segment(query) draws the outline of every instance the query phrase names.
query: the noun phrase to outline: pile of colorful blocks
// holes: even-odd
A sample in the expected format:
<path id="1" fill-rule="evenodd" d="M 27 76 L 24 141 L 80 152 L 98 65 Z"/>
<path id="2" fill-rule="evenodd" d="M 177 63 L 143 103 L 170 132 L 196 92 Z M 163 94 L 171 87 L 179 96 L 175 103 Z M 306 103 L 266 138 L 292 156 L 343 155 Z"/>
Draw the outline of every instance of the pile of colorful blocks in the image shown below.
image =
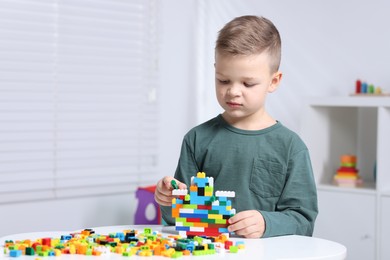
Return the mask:
<path id="1" fill-rule="evenodd" d="M 232 208 L 232 202 L 227 198 L 235 197 L 235 191 L 216 191 L 215 196 L 214 195 L 214 179 L 211 177 L 206 177 L 205 172 L 198 172 L 196 178 L 194 175 L 191 179 L 190 191 L 189 194 L 187 189 L 182 190 L 178 189 L 173 189 L 172 194 L 177 197 L 172 200 L 172 217 L 175 218 L 175 225 L 177 230 L 181 236 L 217 236 L 228 232 L 227 228 L 228 224 L 227 220 L 235 214 L 235 209 Z"/>
<path id="2" fill-rule="evenodd" d="M 151 228 L 145 228 L 142 233 L 136 230 L 125 230 L 122 232 L 105 235 L 96 234 L 93 230 L 89 229 L 67 235 L 63 235 L 59 238 L 42 238 L 34 240 L 29 239 L 17 241 L 5 240 L 4 250 L 4 254 L 13 257 L 19 257 L 23 255 L 27 255 L 43 257 L 50 256 L 59 256 L 63 254 L 75 254 L 95 256 L 105 255 L 114 253 L 127 257 L 134 255 L 143 256 L 150 256 L 157 255 L 175 258 L 185 255 L 200 255 L 222 253 L 228 252 L 235 253 L 244 248 L 244 243 L 240 241 L 233 244 L 226 235 L 222 235 L 215 237 L 202 237 L 182 238 L 178 235 L 163 235 L 157 232 L 153 232 Z"/>

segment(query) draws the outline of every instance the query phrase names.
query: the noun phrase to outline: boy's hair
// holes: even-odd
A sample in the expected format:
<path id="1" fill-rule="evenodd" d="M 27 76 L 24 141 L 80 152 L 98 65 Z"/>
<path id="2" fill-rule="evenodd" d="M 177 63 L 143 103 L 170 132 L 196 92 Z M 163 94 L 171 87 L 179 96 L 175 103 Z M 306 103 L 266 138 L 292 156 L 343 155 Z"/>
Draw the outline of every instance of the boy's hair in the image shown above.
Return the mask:
<path id="1" fill-rule="evenodd" d="M 228 23 L 219 31 L 216 43 L 215 50 L 219 52 L 234 55 L 245 55 L 260 54 L 264 52 L 268 53 L 270 57 L 270 68 L 272 73 L 278 71 L 280 65 L 281 55 L 281 39 L 278 30 L 271 21 L 263 17 L 247 15 L 248 16 L 237 17 Z"/>

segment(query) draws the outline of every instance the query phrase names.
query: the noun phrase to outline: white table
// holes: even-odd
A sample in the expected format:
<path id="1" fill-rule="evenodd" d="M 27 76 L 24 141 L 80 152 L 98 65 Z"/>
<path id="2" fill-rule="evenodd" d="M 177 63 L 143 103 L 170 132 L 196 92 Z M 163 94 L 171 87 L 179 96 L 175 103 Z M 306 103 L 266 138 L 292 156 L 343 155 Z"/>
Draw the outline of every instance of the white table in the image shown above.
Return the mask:
<path id="1" fill-rule="evenodd" d="M 229 237 L 233 241 L 243 241 L 245 245 L 245 249 L 241 249 L 238 253 L 234 253 L 216 254 L 204 256 L 184 256 L 180 259 L 195 259 L 199 260 L 208 259 L 239 259 L 243 260 L 250 259 L 264 260 L 283 259 L 325 259 L 334 260 L 345 259 L 347 254 L 347 250 L 345 246 L 335 242 L 323 239 L 303 236 L 292 235 L 290 236 L 283 236 L 270 238 L 252 239 L 246 239 L 238 237 Z M 57 231 L 55 232 L 40 232 L 16 234 L 0 238 L 0 259 L 31 260 L 35 260 L 38 256 L 24 256 L 13 258 L 4 255 L 3 246 L 6 240 L 12 240 L 35 239 L 47 237 L 58 237 L 72 233 L 67 231 Z M 142 231 L 145 228 L 150 228 L 154 231 L 158 231 L 164 234 L 177 234 L 173 227 L 165 227 L 158 225 L 150 225 L 146 226 L 136 225 L 131 225 L 127 226 L 116 226 L 98 227 L 92 228 L 97 234 L 106 234 L 120 232 L 130 229 L 134 229 Z M 145 257 L 135 256 L 131 256 L 130 258 L 124 257 L 119 254 L 112 254 L 99 257 L 79 255 L 69 255 L 63 254 L 59 257 L 38 257 L 43 260 L 59 259 L 64 260 L 76 260 L 110 259 L 145 259 Z M 160 256 L 148 257 L 148 259 L 168 259 L 170 258 Z"/>

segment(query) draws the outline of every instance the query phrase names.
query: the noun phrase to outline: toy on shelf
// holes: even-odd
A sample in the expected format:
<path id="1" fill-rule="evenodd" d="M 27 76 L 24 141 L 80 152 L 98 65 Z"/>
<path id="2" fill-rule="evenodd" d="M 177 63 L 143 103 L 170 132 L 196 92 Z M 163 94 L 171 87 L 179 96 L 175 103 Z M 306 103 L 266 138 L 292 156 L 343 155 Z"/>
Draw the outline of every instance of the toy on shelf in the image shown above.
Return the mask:
<path id="1" fill-rule="evenodd" d="M 344 187 L 354 187 L 361 186 L 363 182 L 358 173 L 358 168 L 357 170 L 356 165 L 357 159 L 355 155 L 343 155 L 341 156 L 340 157 L 340 161 L 341 165 L 338 169 L 337 172 L 334 177 L 334 181 L 336 185 Z"/>
<path id="2" fill-rule="evenodd" d="M 386 93 L 383 92 L 382 88 L 378 86 L 376 88 L 373 84 L 369 84 L 366 82 L 362 81 L 358 79 L 357 81 L 356 79 L 355 89 L 355 93 L 351 94 L 351 96 L 389 96 L 390 94 Z"/>
<path id="3" fill-rule="evenodd" d="M 214 196 L 214 179 L 211 177 L 206 177 L 205 172 L 198 172 L 196 177 L 191 178 L 190 192 L 186 189 L 183 190 L 177 189 L 172 190 L 172 194 L 179 197 L 172 199 L 172 217 L 175 218 L 175 225 L 177 230 L 181 236 L 218 236 L 225 233 L 229 233 L 227 228 L 228 224 L 228 219 L 236 213 L 232 207 L 231 200 L 227 199 L 235 196 L 235 191 L 216 191 Z"/>

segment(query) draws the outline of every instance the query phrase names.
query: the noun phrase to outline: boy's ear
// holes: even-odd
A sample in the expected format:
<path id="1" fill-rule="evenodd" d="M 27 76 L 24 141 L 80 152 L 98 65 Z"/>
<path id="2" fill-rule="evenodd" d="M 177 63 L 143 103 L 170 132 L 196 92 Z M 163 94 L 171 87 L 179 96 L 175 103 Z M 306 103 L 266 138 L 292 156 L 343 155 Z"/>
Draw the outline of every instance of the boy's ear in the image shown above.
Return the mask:
<path id="1" fill-rule="evenodd" d="M 282 78 L 282 72 L 278 71 L 276 72 L 272 75 L 272 79 L 270 85 L 268 89 L 268 92 L 271 93 L 275 91 L 278 87 Z"/>

